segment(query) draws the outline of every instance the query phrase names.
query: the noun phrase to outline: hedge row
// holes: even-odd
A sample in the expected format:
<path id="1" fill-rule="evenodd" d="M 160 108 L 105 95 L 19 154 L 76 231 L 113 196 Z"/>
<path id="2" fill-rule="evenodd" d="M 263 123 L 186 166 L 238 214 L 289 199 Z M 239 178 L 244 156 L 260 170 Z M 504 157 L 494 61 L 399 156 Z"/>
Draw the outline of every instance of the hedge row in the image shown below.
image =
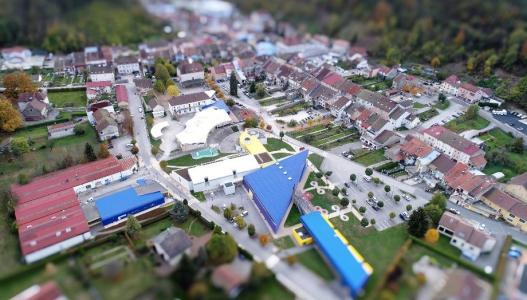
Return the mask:
<path id="1" fill-rule="evenodd" d="M 84 86 L 78 86 L 74 87 L 69 87 L 65 88 L 61 87 L 48 87 L 47 90 L 48 94 L 51 93 L 58 93 L 62 92 L 73 91 L 86 90 L 86 87 Z"/>
<path id="2" fill-rule="evenodd" d="M 35 128 L 43 126 L 52 125 L 67 122 L 71 120 L 70 118 L 61 117 L 54 120 L 51 120 L 43 122 L 36 124 L 28 125 L 18 129 L 18 131 Z M 87 115 L 86 112 L 72 112 L 70 113 L 72 117 L 83 117 Z"/>
<path id="3" fill-rule="evenodd" d="M 492 283 L 496 279 L 495 275 L 486 273 L 482 269 L 477 266 L 458 257 L 448 253 L 442 252 L 432 245 L 420 239 L 413 236 L 410 236 L 411 239 L 418 244 L 428 249 L 449 259 L 455 262 L 465 268 L 491 281 Z"/>

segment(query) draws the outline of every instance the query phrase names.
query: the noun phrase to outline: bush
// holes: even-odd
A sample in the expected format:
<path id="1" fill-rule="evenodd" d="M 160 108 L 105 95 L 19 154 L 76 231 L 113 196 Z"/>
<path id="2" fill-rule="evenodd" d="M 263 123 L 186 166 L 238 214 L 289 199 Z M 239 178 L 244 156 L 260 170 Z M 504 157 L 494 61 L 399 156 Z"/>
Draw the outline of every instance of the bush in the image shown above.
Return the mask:
<path id="1" fill-rule="evenodd" d="M 438 230 L 434 228 L 429 228 L 431 229 L 428 229 L 425 235 L 425 240 L 429 243 L 436 243 L 439 239 L 439 235 Z"/>
<path id="2" fill-rule="evenodd" d="M 342 198 L 340 201 L 340 205 L 343 207 L 347 207 L 349 204 L 349 202 L 348 198 Z"/>
<path id="3" fill-rule="evenodd" d="M 360 206 L 362 207 L 359 207 L 359 211 L 362 215 L 363 214 L 366 212 L 366 208 L 364 206 Z"/>
<path id="4" fill-rule="evenodd" d="M 367 227 L 369 224 L 369 222 L 367 218 L 363 218 L 360 223 L 361 223 L 362 228 L 363 227 Z"/>
<path id="5" fill-rule="evenodd" d="M 298 259 L 297 260 L 297 256 L 293 255 L 289 255 L 288 257 L 287 255 L 287 263 L 291 266 L 297 263 Z"/>
<path id="6" fill-rule="evenodd" d="M 259 241 L 261 245 L 265 247 L 269 242 L 270 238 L 269 239 L 269 235 L 265 234 L 263 234 L 259 236 Z"/>
<path id="7" fill-rule="evenodd" d="M 294 127 L 298 125 L 298 122 L 295 120 L 290 120 L 287 124 L 288 127 Z"/>
<path id="8" fill-rule="evenodd" d="M 340 192 L 340 190 L 336 187 L 332 190 L 332 194 L 335 196 L 339 196 L 338 195 Z"/>
<path id="9" fill-rule="evenodd" d="M 18 180 L 17 180 L 20 185 L 24 185 L 29 183 L 30 181 L 30 177 L 26 174 L 22 173 L 18 175 Z"/>
<path id="10" fill-rule="evenodd" d="M 85 131 L 82 125 L 76 125 L 74 128 L 74 134 L 78 136 L 84 135 L 85 133 Z"/>
<path id="11" fill-rule="evenodd" d="M 376 221 L 373 217 L 370 221 L 370 222 L 371 225 L 375 225 L 376 223 Z"/>
<path id="12" fill-rule="evenodd" d="M 248 234 L 250 237 L 254 237 L 255 233 L 256 235 L 255 226 L 253 224 L 249 224 L 247 228 Z"/>

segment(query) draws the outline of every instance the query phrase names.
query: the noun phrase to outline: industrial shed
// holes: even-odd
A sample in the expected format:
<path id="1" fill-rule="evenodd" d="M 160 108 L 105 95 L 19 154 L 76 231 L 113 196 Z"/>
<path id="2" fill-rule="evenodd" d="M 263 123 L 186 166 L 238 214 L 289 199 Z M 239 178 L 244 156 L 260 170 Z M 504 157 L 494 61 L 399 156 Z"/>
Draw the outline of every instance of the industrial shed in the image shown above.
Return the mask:
<path id="1" fill-rule="evenodd" d="M 115 193 L 108 195 L 96 200 L 96 207 L 99 213 L 103 225 L 107 225 L 120 220 L 126 218 L 130 215 L 136 214 L 153 207 L 160 205 L 164 203 L 165 198 L 162 192 L 158 190 L 145 189 L 141 186 L 137 187 L 130 187 Z"/>

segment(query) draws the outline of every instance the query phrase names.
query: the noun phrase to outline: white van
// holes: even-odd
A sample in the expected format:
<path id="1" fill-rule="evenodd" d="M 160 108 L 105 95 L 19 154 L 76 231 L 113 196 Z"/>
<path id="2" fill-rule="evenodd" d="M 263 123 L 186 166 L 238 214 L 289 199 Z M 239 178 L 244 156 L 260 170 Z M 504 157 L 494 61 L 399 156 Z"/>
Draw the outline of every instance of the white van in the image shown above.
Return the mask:
<path id="1" fill-rule="evenodd" d="M 370 182 L 371 182 L 372 178 L 370 176 L 366 175 L 364 175 L 363 178 L 365 181 Z"/>

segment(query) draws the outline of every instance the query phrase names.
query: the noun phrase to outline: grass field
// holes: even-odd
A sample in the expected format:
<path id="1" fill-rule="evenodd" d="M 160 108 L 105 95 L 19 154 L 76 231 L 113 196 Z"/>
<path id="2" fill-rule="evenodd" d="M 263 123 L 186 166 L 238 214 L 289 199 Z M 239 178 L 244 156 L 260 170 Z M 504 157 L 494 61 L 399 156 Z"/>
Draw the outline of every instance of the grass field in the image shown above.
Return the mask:
<path id="1" fill-rule="evenodd" d="M 293 154 L 282 152 L 283 153 L 278 152 L 280 153 L 276 153 L 272 154 L 273 158 L 276 160 L 278 160 L 292 155 Z"/>
<path id="2" fill-rule="evenodd" d="M 289 151 L 294 151 L 293 147 L 287 143 L 279 139 L 275 138 L 268 138 L 265 147 L 269 152 L 277 151 L 278 150 L 285 149 Z"/>
<path id="3" fill-rule="evenodd" d="M 353 142 L 358 139 L 359 136 L 356 130 L 339 127 L 327 127 L 323 125 L 317 125 L 308 128 L 293 132 L 288 133 L 288 135 L 301 141 L 308 144 L 321 149 L 328 149 L 336 147 L 345 144 Z"/>
<path id="4" fill-rule="evenodd" d="M 183 167 L 199 165 L 205 163 L 214 161 L 221 158 L 222 157 L 229 155 L 229 154 L 224 153 L 220 153 L 218 156 L 214 157 L 207 157 L 199 159 L 196 160 L 192 158 L 191 154 L 184 155 L 174 159 L 168 160 L 167 162 L 169 166 L 176 166 Z"/>
<path id="5" fill-rule="evenodd" d="M 376 150 L 370 151 L 368 153 L 355 157 L 353 160 L 363 165 L 368 166 L 378 163 L 384 160 L 385 160 L 384 153 L 384 149 L 380 149 Z"/>
<path id="6" fill-rule="evenodd" d="M 344 222 L 337 217 L 330 220 L 335 227 L 344 235 L 351 245 L 357 249 L 357 250 L 373 268 L 373 273 L 368 281 L 365 288 L 366 294 L 372 292 L 377 282 L 381 277 L 401 246 L 408 237 L 406 230 L 406 225 L 403 224 L 380 231 L 376 231 L 373 227 L 366 228 L 362 228 L 359 222 L 352 214 L 348 214 L 349 218 L 349 222 Z"/>
<path id="7" fill-rule="evenodd" d="M 261 106 L 269 106 L 274 105 L 281 106 L 279 105 L 284 104 L 290 101 L 284 98 L 278 98 L 276 99 L 270 99 L 260 100 L 259 102 Z"/>
<path id="8" fill-rule="evenodd" d="M 443 110 L 447 109 L 450 105 L 450 102 L 448 100 L 444 100 L 446 101 L 440 102 L 438 101 L 433 107 L 437 108 L 438 109 Z"/>
<path id="9" fill-rule="evenodd" d="M 273 300 L 277 299 L 284 300 L 295 300 L 294 294 L 293 294 L 278 282 L 275 278 L 270 278 L 272 279 L 267 280 L 260 285 L 256 288 L 243 290 L 240 294 L 236 299 L 241 300 Z"/>
<path id="10" fill-rule="evenodd" d="M 284 236 L 284 237 L 277 239 L 273 241 L 273 244 L 282 250 L 293 248 L 295 245 L 293 241 L 290 236 Z"/>
<path id="11" fill-rule="evenodd" d="M 295 225 L 301 222 L 300 221 L 301 214 L 299 210 L 295 204 L 294 203 L 286 219 L 284 226 L 287 227 Z"/>
<path id="12" fill-rule="evenodd" d="M 56 107 L 85 107 L 87 99 L 86 98 L 86 92 L 83 90 L 77 90 L 73 91 L 69 91 L 49 92 L 48 97 L 51 103 L 55 104 Z"/>
<path id="13" fill-rule="evenodd" d="M 418 109 L 424 108 L 425 106 L 425 105 L 418 102 L 414 102 L 413 104 L 413 108 Z"/>
<path id="14" fill-rule="evenodd" d="M 308 158 L 317 168 L 318 169 L 320 170 L 322 164 L 324 159 L 325 158 L 315 153 L 313 153 L 309 155 Z"/>
<path id="15" fill-rule="evenodd" d="M 439 113 L 435 108 L 431 108 L 433 109 L 430 109 L 421 113 L 418 115 L 419 119 L 423 122 L 428 120 L 440 114 Z"/>
<path id="16" fill-rule="evenodd" d="M 501 180 L 505 181 L 523 172 L 527 171 L 527 152 L 521 153 L 515 153 L 508 150 L 507 146 L 513 143 L 514 138 L 499 128 L 495 128 L 483 135 L 479 136 L 480 139 L 484 141 L 487 147 L 486 151 L 498 150 L 505 154 L 505 156 L 514 164 L 510 165 L 504 165 L 495 162 L 489 161 L 483 171 L 485 174 L 490 175 L 497 172 L 501 172 L 505 174 L 505 177 Z"/>
<path id="17" fill-rule="evenodd" d="M 302 264 L 309 269 L 322 278 L 329 281 L 334 279 L 334 275 L 329 267 L 319 253 L 314 249 L 310 249 L 305 251 L 298 255 L 298 262 Z"/>
<path id="18" fill-rule="evenodd" d="M 445 127 L 457 133 L 461 133 L 461 132 L 473 129 L 478 130 L 484 129 L 486 127 L 490 124 L 490 122 L 480 116 L 475 117 L 477 118 L 471 120 L 467 120 L 463 117 L 458 118 L 451 121 L 446 124 L 445 123 Z"/>
<path id="19" fill-rule="evenodd" d="M 283 117 L 289 115 L 294 115 L 310 106 L 309 105 L 309 104 L 303 102 L 299 102 L 294 105 L 290 107 L 286 108 L 279 109 L 279 110 L 275 112 L 279 117 Z"/>

